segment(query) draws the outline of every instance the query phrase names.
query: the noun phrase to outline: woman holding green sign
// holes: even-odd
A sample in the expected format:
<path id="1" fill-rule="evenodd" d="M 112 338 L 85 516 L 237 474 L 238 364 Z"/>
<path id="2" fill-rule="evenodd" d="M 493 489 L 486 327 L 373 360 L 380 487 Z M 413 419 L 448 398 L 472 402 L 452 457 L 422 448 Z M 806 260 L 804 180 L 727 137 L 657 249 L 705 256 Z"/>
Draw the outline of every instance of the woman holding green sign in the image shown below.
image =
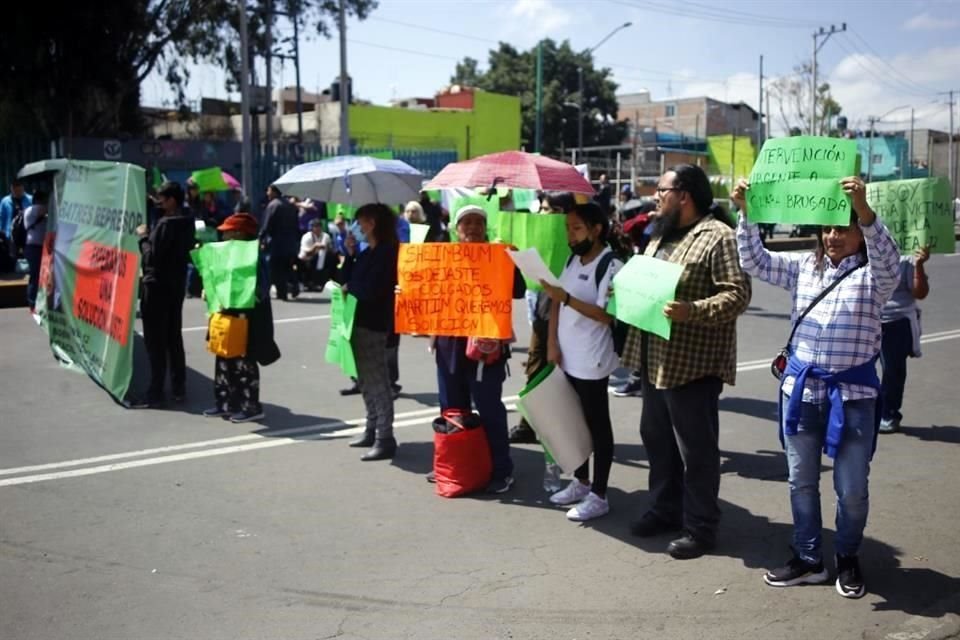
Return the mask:
<path id="1" fill-rule="evenodd" d="M 358 382 L 367 412 L 365 433 L 348 444 L 352 447 L 371 447 L 360 459 L 367 461 L 392 459 L 398 447 L 393 432 L 394 411 L 393 398 L 385 353 L 388 336 L 393 332 L 394 302 L 399 244 L 394 213 L 384 204 L 366 204 L 356 211 L 356 225 L 345 240 L 346 257 L 339 276 L 344 292 L 352 294 L 357 300 L 353 333 L 351 339 L 358 375 Z M 367 247 L 360 251 L 361 244 Z"/>
<path id="2" fill-rule="evenodd" d="M 593 441 L 594 477 L 590 483 L 589 460 L 574 472 L 574 478 L 566 488 L 552 495 L 549 500 L 556 505 L 575 505 L 567 511 L 567 518 L 573 521 L 587 521 L 609 513 L 606 490 L 614 452 L 614 444 L 607 388 L 610 374 L 618 367 L 619 360 L 615 350 L 611 328 L 614 318 L 606 310 L 612 279 L 622 264 L 607 245 L 609 218 L 595 202 L 576 206 L 567 215 L 567 239 L 573 254 L 560 276 L 561 287 L 541 281 L 542 286 L 553 302 L 549 324 L 548 361 L 563 369 L 578 397 Z"/>
<path id="3" fill-rule="evenodd" d="M 835 588 L 842 597 L 858 598 L 867 593 L 858 558 L 869 508 L 868 481 L 870 462 L 875 448 L 878 423 L 877 400 L 880 382 L 875 368 L 881 345 L 881 310 L 899 282 L 899 256 L 895 240 L 867 203 L 864 183 L 858 176 L 841 179 L 842 190 L 853 200 L 849 226 L 822 226 L 815 253 L 768 252 L 762 245 L 756 224 L 749 223 L 745 200 L 750 184 L 742 179 L 731 195 L 741 211 L 737 233 L 740 260 L 745 272 L 792 292 L 794 327 L 782 356 L 775 361 L 774 372 L 781 381 L 781 440 L 786 450 L 794 528 L 792 546 L 794 556 L 783 566 L 765 573 L 766 584 L 777 587 L 822 583 L 828 580 L 821 553 L 822 532 L 819 489 L 821 450 L 833 459 L 837 508 L 835 546 L 837 576 Z"/>

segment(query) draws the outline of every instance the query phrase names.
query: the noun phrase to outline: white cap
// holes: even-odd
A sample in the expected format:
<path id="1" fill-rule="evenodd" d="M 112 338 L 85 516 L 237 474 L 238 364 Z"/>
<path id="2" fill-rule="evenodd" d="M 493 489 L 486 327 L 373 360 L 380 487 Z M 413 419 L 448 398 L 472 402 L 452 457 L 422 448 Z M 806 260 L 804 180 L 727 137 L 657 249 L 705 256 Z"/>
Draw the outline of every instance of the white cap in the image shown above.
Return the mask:
<path id="1" fill-rule="evenodd" d="M 485 222 L 487 215 L 485 210 L 479 206 L 475 205 L 467 205 L 462 207 L 456 212 L 454 224 L 456 226 L 466 215 L 478 215 L 483 217 Z"/>

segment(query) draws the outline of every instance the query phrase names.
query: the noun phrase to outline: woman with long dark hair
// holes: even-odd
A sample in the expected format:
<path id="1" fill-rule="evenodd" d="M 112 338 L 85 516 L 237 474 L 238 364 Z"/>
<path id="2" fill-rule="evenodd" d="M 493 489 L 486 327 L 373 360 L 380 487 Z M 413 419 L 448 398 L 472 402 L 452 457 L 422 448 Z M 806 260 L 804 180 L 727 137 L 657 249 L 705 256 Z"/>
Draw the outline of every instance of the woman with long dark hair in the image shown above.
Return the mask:
<path id="1" fill-rule="evenodd" d="M 832 459 L 837 508 L 834 548 L 836 555 L 836 591 L 845 598 L 858 598 L 867 593 L 858 558 L 869 508 L 868 481 L 870 463 L 875 447 L 878 423 L 877 398 L 880 384 L 875 365 L 881 349 L 881 310 L 899 282 L 899 252 L 892 236 L 867 203 L 865 185 L 859 177 L 849 177 L 840 181 L 852 204 L 849 225 L 822 226 L 815 253 L 770 252 L 763 247 L 756 224 L 749 224 L 746 197 L 749 183 L 742 179 L 731 194 L 741 211 L 737 233 L 740 262 L 747 273 L 792 292 L 794 332 L 787 348 L 789 360 L 781 374 L 781 439 L 786 450 L 794 528 L 792 544 L 793 556 L 784 566 L 767 572 L 763 578 L 769 586 L 782 587 L 828 581 L 821 553 L 822 532 L 819 485 L 822 452 Z"/>
<path id="2" fill-rule="evenodd" d="M 618 366 L 611 328 L 614 318 L 605 310 L 613 277 L 622 265 L 607 244 L 609 218 L 596 203 L 576 205 L 566 216 L 567 239 L 573 254 L 560 276 L 561 287 L 540 282 L 553 302 L 549 325 L 548 360 L 563 370 L 580 400 L 584 416 L 593 440 L 594 476 L 590 483 L 589 460 L 574 472 L 574 478 L 567 487 L 551 496 L 550 502 L 557 505 L 575 505 L 567 511 L 567 518 L 573 521 L 585 521 L 605 515 L 610 509 L 605 495 L 613 458 L 614 446 L 607 388 L 609 376 Z"/>
<path id="3" fill-rule="evenodd" d="M 346 257 L 339 278 L 345 292 L 358 299 L 351 342 L 357 367 L 358 379 L 367 413 L 367 419 L 364 434 L 348 443 L 352 447 L 371 447 L 361 458 L 365 461 L 389 459 L 395 455 L 397 445 L 393 432 L 394 406 L 385 352 L 388 336 L 393 332 L 394 292 L 397 282 L 397 262 L 399 245 L 394 214 L 385 204 L 366 204 L 357 211 L 355 224 L 345 239 Z"/>

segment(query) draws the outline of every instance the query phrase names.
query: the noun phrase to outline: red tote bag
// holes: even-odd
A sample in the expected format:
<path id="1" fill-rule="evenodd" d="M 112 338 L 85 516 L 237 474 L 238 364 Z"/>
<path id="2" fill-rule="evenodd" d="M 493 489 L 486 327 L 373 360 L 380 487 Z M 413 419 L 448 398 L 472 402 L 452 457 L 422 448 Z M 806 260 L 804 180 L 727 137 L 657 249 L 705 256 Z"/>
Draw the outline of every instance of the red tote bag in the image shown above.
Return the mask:
<path id="1" fill-rule="evenodd" d="M 453 409 L 443 412 L 441 419 L 456 427 L 448 433 L 434 432 L 434 469 L 436 493 L 443 497 L 457 497 L 485 488 L 490 480 L 492 472 L 492 461 L 485 432 L 481 425 L 470 427 L 463 424 L 472 414 L 461 410 Z"/>

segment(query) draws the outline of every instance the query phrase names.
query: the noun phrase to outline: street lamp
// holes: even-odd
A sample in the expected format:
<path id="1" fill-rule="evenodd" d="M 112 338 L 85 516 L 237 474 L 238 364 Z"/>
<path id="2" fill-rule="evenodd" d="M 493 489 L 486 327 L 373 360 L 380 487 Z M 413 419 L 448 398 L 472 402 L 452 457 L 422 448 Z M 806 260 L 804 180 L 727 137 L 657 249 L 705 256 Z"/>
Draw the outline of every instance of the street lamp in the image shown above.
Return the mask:
<path id="1" fill-rule="evenodd" d="M 584 99 L 583 68 L 581 64 L 578 68 L 578 92 L 579 96 L 578 101 L 578 158 L 582 158 L 583 154 L 583 105 Z M 608 40 L 619 31 L 632 26 L 632 22 L 627 22 L 615 28 L 595 45 L 586 51 L 584 55 L 589 55 Z"/>
<path id="2" fill-rule="evenodd" d="M 872 181 L 872 172 L 874 163 L 872 154 L 874 134 L 874 127 L 876 123 L 881 121 L 890 114 L 901 109 L 910 108 L 910 105 L 901 105 L 890 110 L 881 116 L 877 117 L 869 117 L 870 127 L 870 137 L 868 145 L 868 160 L 867 181 L 868 183 Z"/>

